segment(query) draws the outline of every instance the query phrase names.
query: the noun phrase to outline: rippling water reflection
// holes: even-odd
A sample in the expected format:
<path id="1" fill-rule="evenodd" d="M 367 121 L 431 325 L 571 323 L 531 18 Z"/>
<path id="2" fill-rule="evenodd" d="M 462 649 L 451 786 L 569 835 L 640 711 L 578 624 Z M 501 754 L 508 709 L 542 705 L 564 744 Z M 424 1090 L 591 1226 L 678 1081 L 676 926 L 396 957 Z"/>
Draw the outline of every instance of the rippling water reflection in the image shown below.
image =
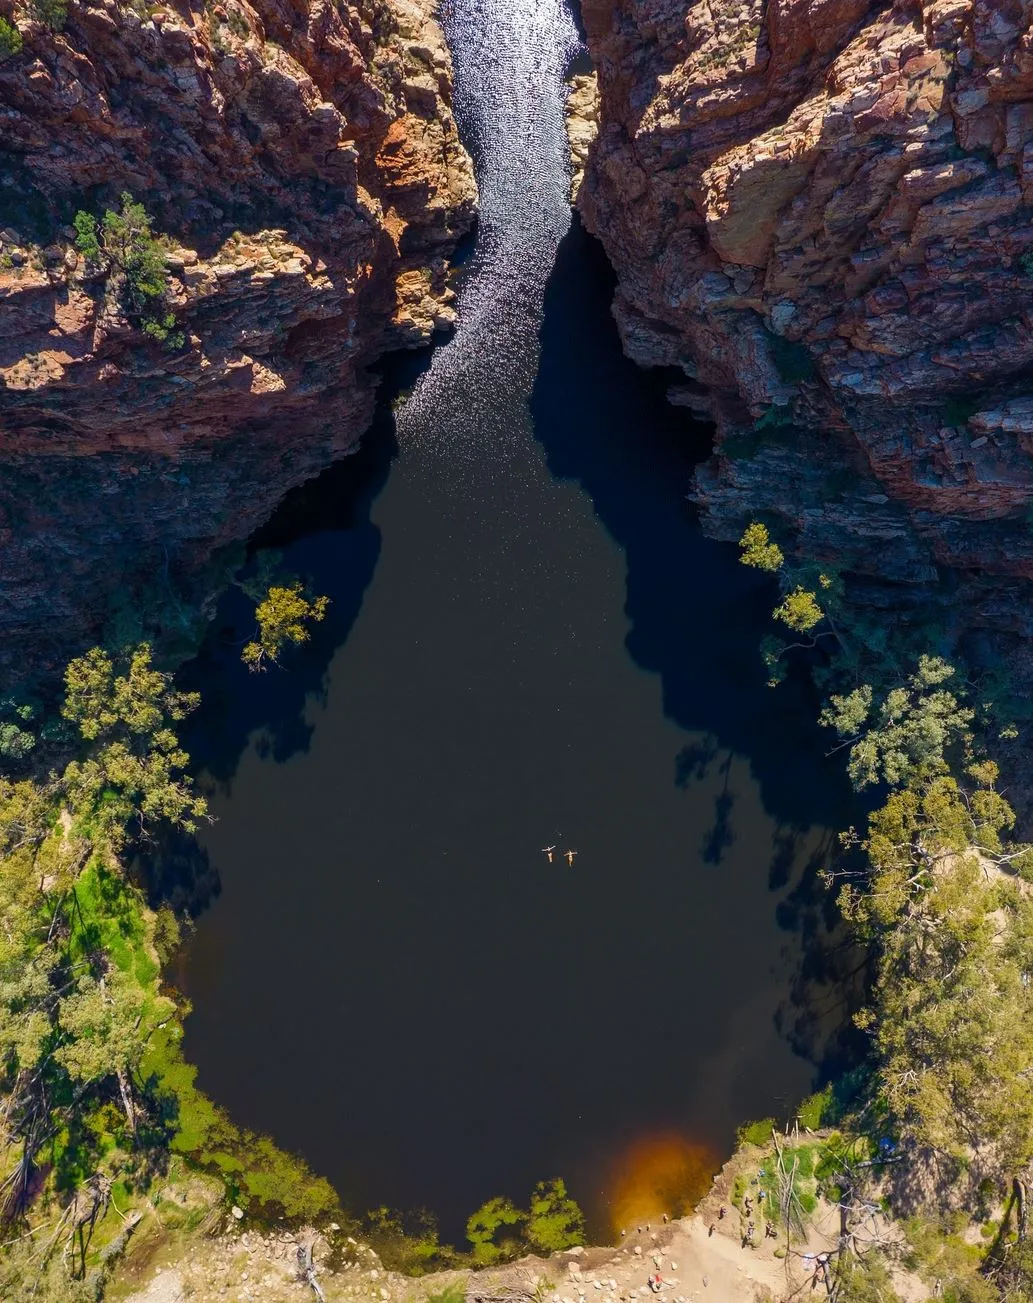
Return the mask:
<path id="1" fill-rule="evenodd" d="M 537 338 L 545 289 L 559 243 L 570 227 L 569 180 L 563 110 L 565 72 L 579 43 L 574 23 L 562 0 L 444 0 L 441 19 L 453 53 L 456 75 L 455 108 L 468 146 L 476 159 L 482 211 L 476 253 L 464 282 L 459 327 L 453 339 L 438 351 L 397 422 L 401 444 L 433 442 L 437 453 L 455 459 L 458 473 L 490 470 L 525 441 L 525 430 L 513 427 L 508 405 L 526 398 L 535 377 L 538 355 Z"/>
<path id="2" fill-rule="evenodd" d="M 609 273 L 568 211 L 561 78 L 576 29 L 558 0 L 448 0 L 444 16 L 455 54 L 459 121 L 476 153 L 483 203 L 482 233 L 462 290 L 459 332 L 435 355 L 393 428 L 387 411 L 361 453 L 288 501 L 259 543 L 283 547 L 286 564 L 333 600 L 327 620 L 287 672 L 248 677 L 238 658 L 253 618 L 242 598 L 229 596 L 196 673 L 205 698 L 190 745 L 208 771 L 216 822 L 204 837 L 224 892 L 200 920 L 184 975 L 195 1004 L 186 1039 L 202 1085 L 241 1121 L 304 1153 L 354 1207 L 427 1205 L 440 1214 L 445 1235 L 461 1237 L 466 1214 L 498 1192 L 523 1202 L 535 1181 L 561 1173 L 590 1212 L 595 1234 L 656 1198 L 684 1198 L 745 1117 L 785 1112 L 810 1085 L 813 1068 L 793 1047 L 813 1044 L 829 1009 L 803 999 L 821 975 L 800 969 L 805 887 L 835 800 L 799 702 L 765 688 L 756 648 L 772 595 L 727 549 L 701 538 L 683 501 L 692 455 L 691 431 L 653 384 L 622 357 L 611 318 Z M 541 854 L 552 843 L 579 851 L 573 870 Z"/>

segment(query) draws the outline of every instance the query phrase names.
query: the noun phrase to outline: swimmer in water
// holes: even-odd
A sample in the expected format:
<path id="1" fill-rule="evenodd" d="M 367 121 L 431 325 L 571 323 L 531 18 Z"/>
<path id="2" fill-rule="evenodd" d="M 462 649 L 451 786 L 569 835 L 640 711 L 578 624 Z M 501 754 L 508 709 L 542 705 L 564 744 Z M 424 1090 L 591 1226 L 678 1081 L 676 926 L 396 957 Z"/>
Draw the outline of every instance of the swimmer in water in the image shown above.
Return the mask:
<path id="1" fill-rule="evenodd" d="M 563 853 L 568 862 L 568 865 L 572 867 L 576 856 L 578 852 L 569 849 Z"/>
<path id="2" fill-rule="evenodd" d="M 556 848 L 555 844 L 549 847 L 542 848 L 544 854 L 546 854 L 548 862 L 551 864 L 554 860 L 554 852 Z"/>

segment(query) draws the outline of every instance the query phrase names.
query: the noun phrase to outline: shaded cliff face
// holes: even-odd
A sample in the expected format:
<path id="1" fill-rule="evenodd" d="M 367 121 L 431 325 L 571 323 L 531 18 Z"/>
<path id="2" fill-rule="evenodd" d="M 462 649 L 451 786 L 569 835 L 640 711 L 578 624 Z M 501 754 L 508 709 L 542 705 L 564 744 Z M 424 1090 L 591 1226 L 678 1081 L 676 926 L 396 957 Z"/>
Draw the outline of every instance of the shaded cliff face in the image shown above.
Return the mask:
<path id="1" fill-rule="evenodd" d="M 694 492 L 710 532 L 731 539 L 752 516 L 779 517 L 803 553 L 845 566 L 873 601 L 906 605 L 949 584 L 963 623 L 1027 633 L 1033 603 L 1014 600 L 1033 576 L 1033 371 L 1033 5 L 1027 0 L 942 0 L 888 4 L 845 0 L 584 0 L 584 15 L 601 90 L 601 127 L 578 203 L 587 225 L 601 238 L 621 279 L 615 310 L 628 353 L 644 364 L 681 366 L 687 377 L 671 398 L 715 419 L 718 453 L 698 474 Z"/>
<path id="2" fill-rule="evenodd" d="M 429 0 L 365 0 L 361 3 L 261 0 L 131 7 L 108 0 L 72 0 L 64 32 L 54 33 L 7 0 L 0 0 L 0 13 L 18 22 L 23 52 L 0 63 L 0 668 L 19 669 L 24 648 L 55 664 L 96 635 L 114 610 L 154 617 L 142 631 L 166 637 L 207 592 L 212 554 L 253 531 L 286 491 L 353 446 L 372 415 L 373 384 L 365 368 L 387 349 L 420 345 L 453 319 L 446 261 L 474 217 L 477 189 L 450 110 L 451 65 Z M 125 189 L 142 201 L 168 245 L 169 301 L 187 345 L 170 353 L 133 326 L 97 269 L 76 256 L 69 222 L 79 207 L 99 213 Z"/>

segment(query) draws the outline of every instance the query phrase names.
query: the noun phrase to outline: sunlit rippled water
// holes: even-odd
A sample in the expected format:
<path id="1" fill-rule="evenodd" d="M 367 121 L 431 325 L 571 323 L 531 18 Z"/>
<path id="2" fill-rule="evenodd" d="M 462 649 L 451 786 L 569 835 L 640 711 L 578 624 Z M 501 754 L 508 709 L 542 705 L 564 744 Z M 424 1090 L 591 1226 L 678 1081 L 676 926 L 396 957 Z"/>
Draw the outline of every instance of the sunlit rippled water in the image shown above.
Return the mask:
<path id="1" fill-rule="evenodd" d="M 565 72 L 578 45 L 578 33 L 563 0 L 445 0 L 440 17 L 455 60 L 455 108 L 467 145 L 475 155 L 480 193 L 480 222 L 476 252 L 463 284 L 461 317 L 454 338 L 438 350 L 397 422 L 401 445 L 433 441 L 436 452 L 455 460 L 457 474 L 490 473 L 505 463 L 524 433 L 506 419 L 508 403 L 527 397 L 536 374 L 542 302 L 559 243 L 570 227 L 568 156 L 563 114 Z"/>

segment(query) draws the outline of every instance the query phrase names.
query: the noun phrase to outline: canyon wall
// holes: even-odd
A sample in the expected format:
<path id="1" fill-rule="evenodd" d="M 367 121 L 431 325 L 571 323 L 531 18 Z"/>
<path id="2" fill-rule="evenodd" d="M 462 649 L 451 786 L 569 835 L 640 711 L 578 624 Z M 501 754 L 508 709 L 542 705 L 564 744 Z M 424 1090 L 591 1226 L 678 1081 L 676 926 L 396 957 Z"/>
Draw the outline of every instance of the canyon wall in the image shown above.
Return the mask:
<path id="1" fill-rule="evenodd" d="M 447 260 L 475 216 L 477 189 L 450 110 L 451 64 L 430 0 L 178 0 L 174 4 L 71 0 L 62 31 L 40 22 L 40 5 L 0 0 L 0 14 L 19 29 L 23 48 L 0 62 L 0 673 L 52 668 L 121 619 L 127 636 L 143 631 L 169 644 L 226 576 L 219 552 L 254 531 L 287 490 L 353 447 L 372 414 L 374 383 L 367 369 L 384 351 L 423 344 L 454 318 Z M 98 265 L 76 253 L 73 214 L 115 208 L 123 190 L 145 204 L 164 249 L 178 347 L 148 338 Z"/>
<path id="2" fill-rule="evenodd" d="M 684 376 L 669 396 L 716 425 L 716 453 L 697 474 L 693 494 L 709 533 L 731 540 L 751 517 L 767 519 L 800 554 L 839 564 L 863 601 L 905 613 L 923 602 L 940 607 L 946 633 L 986 628 L 998 644 L 1033 633 L 1033 244 L 1033 6 L 1030 0 L 698 0 L 583 0 L 584 18 L 601 94 L 601 124 L 578 201 L 583 220 L 603 243 L 620 279 L 614 309 L 628 354 L 645 365 L 678 367 Z"/>

